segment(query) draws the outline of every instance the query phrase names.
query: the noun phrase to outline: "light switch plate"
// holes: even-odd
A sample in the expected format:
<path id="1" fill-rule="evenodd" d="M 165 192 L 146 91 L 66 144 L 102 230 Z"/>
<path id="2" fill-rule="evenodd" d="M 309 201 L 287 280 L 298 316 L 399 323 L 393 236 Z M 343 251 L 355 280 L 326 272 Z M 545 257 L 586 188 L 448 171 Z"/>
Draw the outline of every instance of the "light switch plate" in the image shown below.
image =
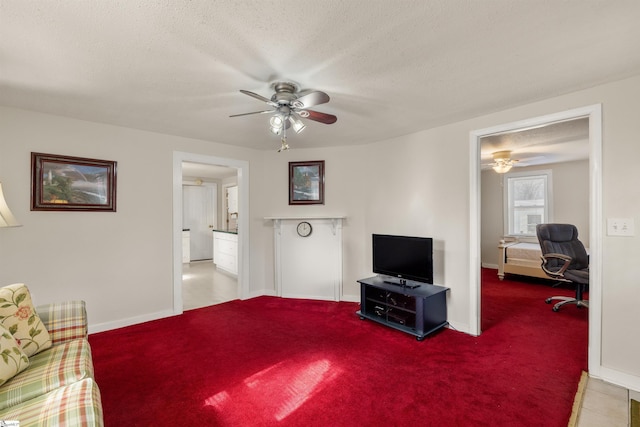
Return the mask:
<path id="1" fill-rule="evenodd" d="M 634 236 L 634 222 L 633 218 L 607 218 L 607 236 Z"/>

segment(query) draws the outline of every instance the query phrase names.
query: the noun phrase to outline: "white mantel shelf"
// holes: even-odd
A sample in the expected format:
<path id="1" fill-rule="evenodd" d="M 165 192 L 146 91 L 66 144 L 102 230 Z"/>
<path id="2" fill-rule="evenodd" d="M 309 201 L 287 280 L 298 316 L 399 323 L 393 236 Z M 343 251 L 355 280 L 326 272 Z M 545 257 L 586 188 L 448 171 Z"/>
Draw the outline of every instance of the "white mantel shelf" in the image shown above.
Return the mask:
<path id="1" fill-rule="evenodd" d="M 264 217 L 265 220 L 288 220 L 311 219 L 346 219 L 346 216 L 334 215 L 335 216 L 323 215 L 319 216 L 307 215 L 300 215 L 298 216 L 282 216 Z"/>
<path id="2" fill-rule="evenodd" d="M 338 229 L 342 227 L 342 220 L 346 219 L 346 216 L 329 216 L 325 215 L 319 216 L 308 215 L 304 216 L 293 216 L 271 217 L 265 217 L 265 220 L 273 220 L 273 226 L 277 233 L 280 233 L 282 221 L 301 220 L 311 220 L 309 221 L 317 220 L 315 221 L 330 220 L 331 222 L 331 228 L 333 235 L 336 235 Z"/>

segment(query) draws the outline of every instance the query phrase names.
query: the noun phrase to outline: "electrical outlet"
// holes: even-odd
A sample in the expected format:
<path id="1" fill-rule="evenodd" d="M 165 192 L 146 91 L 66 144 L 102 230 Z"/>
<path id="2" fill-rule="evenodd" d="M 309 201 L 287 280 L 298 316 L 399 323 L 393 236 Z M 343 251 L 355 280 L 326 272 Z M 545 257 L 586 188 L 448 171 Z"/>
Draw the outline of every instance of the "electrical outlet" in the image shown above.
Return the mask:
<path id="1" fill-rule="evenodd" d="M 634 222 L 633 218 L 607 218 L 607 235 L 612 236 L 634 236 Z"/>

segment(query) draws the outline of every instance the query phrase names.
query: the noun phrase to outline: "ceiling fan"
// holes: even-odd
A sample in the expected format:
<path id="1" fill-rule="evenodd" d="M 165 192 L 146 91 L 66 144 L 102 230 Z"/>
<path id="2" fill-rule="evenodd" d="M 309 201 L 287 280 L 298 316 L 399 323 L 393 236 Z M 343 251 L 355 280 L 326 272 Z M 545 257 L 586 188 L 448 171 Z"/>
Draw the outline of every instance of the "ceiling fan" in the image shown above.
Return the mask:
<path id="1" fill-rule="evenodd" d="M 302 132 L 306 126 L 300 118 L 308 119 L 326 124 L 334 124 L 337 120 L 337 116 L 307 109 L 313 106 L 327 103 L 330 99 L 329 95 L 320 91 L 306 91 L 300 92 L 297 84 L 286 81 L 278 81 L 271 85 L 275 92 L 270 99 L 246 90 L 240 90 L 240 92 L 264 102 L 272 108 L 267 110 L 231 115 L 230 117 L 236 117 L 257 114 L 264 114 L 269 113 L 273 114 L 270 120 L 270 131 L 277 135 L 281 135 L 281 147 L 278 152 L 290 149 L 286 140 L 286 132 L 291 126 L 296 133 Z"/>
<path id="2" fill-rule="evenodd" d="M 537 153 L 523 151 L 519 151 L 515 153 L 520 159 L 515 159 L 511 157 L 514 151 L 508 150 L 495 151 L 491 155 L 494 162 L 490 163 L 482 164 L 482 166 L 491 166 L 493 170 L 500 174 L 510 171 L 512 167 L 520 167 L 540 165 L 551 163 L 546 155 L 536 155 Z"/>

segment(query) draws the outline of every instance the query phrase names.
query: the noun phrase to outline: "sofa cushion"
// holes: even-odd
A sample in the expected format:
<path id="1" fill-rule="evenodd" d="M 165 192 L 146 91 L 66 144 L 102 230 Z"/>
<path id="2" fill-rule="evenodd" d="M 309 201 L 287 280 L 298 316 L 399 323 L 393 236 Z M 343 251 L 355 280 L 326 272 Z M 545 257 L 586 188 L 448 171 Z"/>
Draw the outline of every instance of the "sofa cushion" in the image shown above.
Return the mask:
<path id="1" fill-rule="evenodd" d="M 37 312 L 49 334 L 53 344 L 56 345 L 62 342 L 79 338 L 87 338 L 88 332 L 86 305 L 84 301 L 79 300 L 48 304 L 36 307 Z"/>
<path id="2" fill-rule="evenodd" d="M 20 427 L 72 426 L 93 427 L 100 427 L 104 425 L 99 389 L 93 379 L 88 378 L 57 389 L 46 394 L 0 411 L 0 420 L 18 420 Z"/>
<path id="3" fill-rule="evenodd" d="M 1 385 L 21 372 L 29 366 L 29 360 L 11 333 L 0 324 L 0 385 Z"/>
<path id="4" fill-rule="evenodd" d="M 0 322 L 17 340 L 25 354 L 29 357 L 41 351 L 51 347 L 52 343 L 48 333 L 41 320 L 38 316 L 33 305 L 30 293 L 26 285 L 19 283 L 0 288 Z"/>
<path id="5" fill-rule="evenodd" d="M 87 340 L 79 339 L 54 346 L 49 349 L 31 357 L 29 368 L 10 379 L 0 389 L 0 410 L 16 405 L 56 389 L 86 378 L 93 378 L 93 369 L 90 346 Z"/>

